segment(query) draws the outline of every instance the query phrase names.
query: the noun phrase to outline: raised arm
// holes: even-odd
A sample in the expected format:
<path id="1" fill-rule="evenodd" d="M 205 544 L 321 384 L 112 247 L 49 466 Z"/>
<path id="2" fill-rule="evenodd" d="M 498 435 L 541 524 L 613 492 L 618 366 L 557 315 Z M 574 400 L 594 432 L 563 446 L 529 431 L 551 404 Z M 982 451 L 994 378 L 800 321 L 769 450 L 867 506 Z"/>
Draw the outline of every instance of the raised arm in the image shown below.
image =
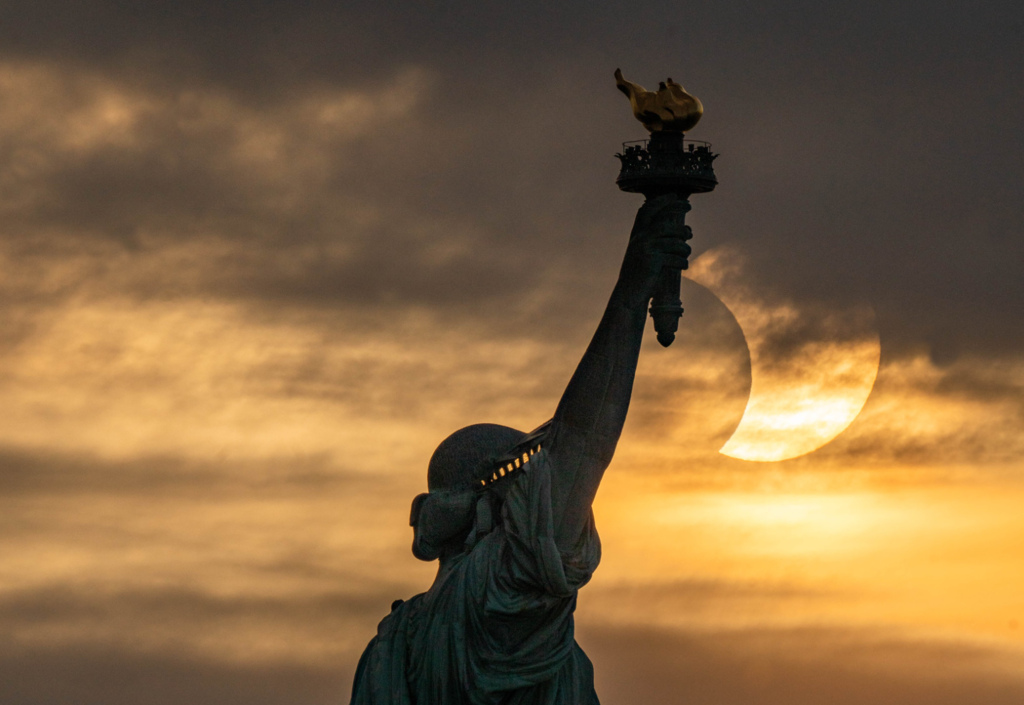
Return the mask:
<path id="1" fill-rule="evenodd" d="M 690 249 L 685 241 L 691 236 L 683 223 L 684 203 L 672 194 L 647 201 L 638 212 L 617 282 L 600 323 L 557 407 L 546 445 L 556 471 L 553 477 L 552 500 L 556 518 L 556 541 L 563 550 L 570 549 L 590 516 L 590 508 L 605 470 L 611 461 L 627 414 L 649 303 L 662 267 L 685 269 Z"/>

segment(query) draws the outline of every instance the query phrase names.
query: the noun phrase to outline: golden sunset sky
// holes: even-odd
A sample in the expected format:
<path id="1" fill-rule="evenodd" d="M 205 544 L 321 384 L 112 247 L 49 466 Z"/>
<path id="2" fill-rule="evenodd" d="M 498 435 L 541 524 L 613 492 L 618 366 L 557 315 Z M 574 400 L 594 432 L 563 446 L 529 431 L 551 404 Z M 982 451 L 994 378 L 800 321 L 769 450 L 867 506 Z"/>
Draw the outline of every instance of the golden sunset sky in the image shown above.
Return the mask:
<path id="1" fill-rule="evenodd" d="M 676 3 L 112 2 L 41 1 L 6 5 L 0 35 L 0 703 L 24 705 L 346 704 L 357 659 L 393 600 L 427 590 L 436 568 L 411 556 L 408 504 L 426 485 L 426 460 L 448 432 L 479 421 L 531 429 L 549 418 L 605 306 L 640 198 L 615 189 L 620 143 L 646 136 L 611 77 L 615 67 L 649 89 L 670 75 L 703 101 L 706 115 L 690 136 L 714 143 L 719 189 L 691 198 L 694 255 L 681 292 L 686 310 L 676 344 L 663 350 L 648 332 L 627 427 L 594 507 L 605 558 L 579 599 L 576 638 L 594 662 L 601 703 L 724 705 L 1009 705 L 1024 702 L 1024 61 L 1024 5 L 1006 2 Z"/>

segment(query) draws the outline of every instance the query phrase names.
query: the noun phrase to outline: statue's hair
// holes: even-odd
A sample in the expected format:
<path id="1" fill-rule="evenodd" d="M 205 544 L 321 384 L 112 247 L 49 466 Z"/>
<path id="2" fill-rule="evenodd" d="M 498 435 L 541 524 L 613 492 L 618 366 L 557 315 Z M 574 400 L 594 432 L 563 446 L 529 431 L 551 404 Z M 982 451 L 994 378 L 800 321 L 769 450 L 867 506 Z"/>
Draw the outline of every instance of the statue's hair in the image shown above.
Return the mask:
<path id="1" fill-rule="evenodd" d="M 428 487 L 429 491 L 462 489 L 476 486 L 491 470 L 496 461 L 508 452 L 527 435 L 523 432 L 509 427 L 493 424 L 475 424 L 454 432 L 439 445 L 430 459 L 428 469 Z"/>

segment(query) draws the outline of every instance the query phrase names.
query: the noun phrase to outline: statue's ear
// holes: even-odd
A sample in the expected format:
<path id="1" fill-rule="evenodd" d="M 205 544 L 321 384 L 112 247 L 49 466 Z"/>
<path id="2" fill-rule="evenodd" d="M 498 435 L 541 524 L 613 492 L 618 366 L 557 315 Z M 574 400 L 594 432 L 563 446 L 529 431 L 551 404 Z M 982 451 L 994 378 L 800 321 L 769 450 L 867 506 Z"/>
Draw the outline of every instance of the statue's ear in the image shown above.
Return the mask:
<path id="1" fill-rule="evenodd" d="M 410 517 L 410 523 L 414 529 L 414 536 L 412 549 L 415 556 L 423 561 L 431 561 L 437 559 L 443 550 L 456 544 L 461 547 L 467 533 L 472 526 L 475 515 L 476 494 L 471 490 L 463 491 L 440 491 L 417 496 L 413 501 Z"/>

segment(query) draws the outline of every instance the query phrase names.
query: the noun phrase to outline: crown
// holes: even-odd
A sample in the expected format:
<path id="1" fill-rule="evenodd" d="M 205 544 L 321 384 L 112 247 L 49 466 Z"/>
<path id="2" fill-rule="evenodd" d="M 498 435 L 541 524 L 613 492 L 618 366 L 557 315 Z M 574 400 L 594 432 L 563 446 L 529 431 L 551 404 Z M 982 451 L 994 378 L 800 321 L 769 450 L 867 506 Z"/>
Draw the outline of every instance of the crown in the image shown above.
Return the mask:
<path id="1" fill-rule="evenodd" d="M 518 470 L 530 462 L 533 457 L 541 452 L 544 440 L 553 420 L 549 420 L 532 431 L 508 452 L 497 460 L 490 475 L 479 480 L 478 489 L 483 489 L 503 479 L 512 475 Z"/>

